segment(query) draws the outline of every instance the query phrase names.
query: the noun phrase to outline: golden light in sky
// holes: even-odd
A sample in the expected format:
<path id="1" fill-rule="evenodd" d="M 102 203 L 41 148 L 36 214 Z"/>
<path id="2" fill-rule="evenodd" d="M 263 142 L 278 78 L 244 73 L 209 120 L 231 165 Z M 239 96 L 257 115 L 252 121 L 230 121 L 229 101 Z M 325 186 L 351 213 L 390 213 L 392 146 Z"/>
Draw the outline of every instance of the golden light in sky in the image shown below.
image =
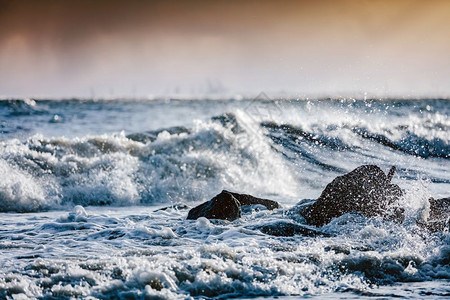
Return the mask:
<path id="1" fill-rule="evenodd" d="M 94 93 L 100 96 L 141 96 L 179 93 L 192 95 L 254 93 L 262 91 L 297 96 L 317 95 L 330 96 L 367 94 L 377 96 L 448 96 L 450 92 L 450 1 L 100 1 L 0 1 L 0 96 L 86 97 Z"/>

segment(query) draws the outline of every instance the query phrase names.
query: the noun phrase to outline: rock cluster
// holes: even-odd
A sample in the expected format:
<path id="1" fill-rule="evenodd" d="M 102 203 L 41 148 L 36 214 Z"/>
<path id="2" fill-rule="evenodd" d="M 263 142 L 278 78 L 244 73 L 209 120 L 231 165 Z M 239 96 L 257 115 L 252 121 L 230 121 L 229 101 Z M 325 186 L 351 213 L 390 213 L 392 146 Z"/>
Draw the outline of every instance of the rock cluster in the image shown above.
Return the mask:
<path id="1" fill-rule="evenodd" d="M 328 223 L 333 219 L 352 212 L 359 212 L 368 217 L 378 216 L 401 223 L 404 221 L 404 209 L 398 206 L 398 201 L 403 194 L 399 186 L 390 182 L 395 171 L 393 166 L 387 176 L 377 165 L 363 165 L 348 173 L 338 177 L 329 183 L 316 201 L 301 211 L 301 214 L 309 225 L 319 227 Z M 209 201 L 191 209 L 188 214 L 187 219 L 196 219 L 200 217 L 205 217 L 209 219 L 220 219 L 232 221 L 241 217 L 241 206 L 252 205 L 262 205 L 271 210 L 281 207 L 276 201 L 258 198 L 250 195 L 234 193 L 224 190 Z M 436 199 L 430 198 L 430 212 L 427 222 L 418 224 L 432 231 L 442 230 L 449 226 L 450 210 L 450 198 Z M 261 229 L 264 233 L 281 236 L 291 236 L 295 234 L 312 235 L 323 234 L 303 225 L 283 222 L 274 224 L 264 225 Z"/>

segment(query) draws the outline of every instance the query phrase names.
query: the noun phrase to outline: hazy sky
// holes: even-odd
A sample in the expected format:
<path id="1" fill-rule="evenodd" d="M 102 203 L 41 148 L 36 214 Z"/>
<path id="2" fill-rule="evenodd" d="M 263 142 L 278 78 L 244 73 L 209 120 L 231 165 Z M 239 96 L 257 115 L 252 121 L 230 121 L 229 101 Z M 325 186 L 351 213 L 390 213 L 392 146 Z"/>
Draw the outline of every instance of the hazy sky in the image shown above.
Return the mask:
<path id="1" fill-rule="evenodd" d="M 80 97 L 99 96 L 140 96 L 174 94 L 256 94 L 261 91 L 271 94 L 285 92 L 295 96 L 322 95 L 360 95 L 365 92 L 371 95 L 436 96 L 450 96 L 450 1 L 390 1 L 336 1 L 154 1 L 52 0 L 10 1 L 0 0 L 0 96 Z"/>

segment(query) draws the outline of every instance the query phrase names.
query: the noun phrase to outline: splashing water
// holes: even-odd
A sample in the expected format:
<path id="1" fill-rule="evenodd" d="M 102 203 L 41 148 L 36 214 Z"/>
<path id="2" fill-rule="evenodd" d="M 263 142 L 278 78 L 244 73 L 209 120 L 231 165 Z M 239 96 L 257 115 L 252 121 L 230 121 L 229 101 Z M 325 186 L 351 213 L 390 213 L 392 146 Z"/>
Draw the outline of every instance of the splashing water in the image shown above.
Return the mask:
<path id="1" fill-rule="evenodd" d="M 0 297 L 47 298 L 95 297 L 101 299 L 120 298 L 208 298 L 298 296 L 322 299 L 378 297 L 439 298 L 450 295 L 449 231 L 430 233 L 416 225 L 416 221 L 428 218 L 429 197 L 449 197 L 450 124 L 448 100 L 420 100 L 356 101 L 352 100 L 280 101 L 225 100 L 221 101 L 58 101 L 6 100 L 0 102 L 1 131 L 0 146 L 0 250 Z M 344 215 L 319 229 L 330 235 L 317 237 L 275 237 L 264 234 L 257 228 L 277 221 L 302 222 L 301 218 L 288 210 L 301 200 L 317 198 L 328 182 L 362 164 L 376 164 L 387 171 L 394 164 L 398 170 L 393 180 L 406 192 L 401 201 L 406 213 L 405 224 L 399 224 L 355 214 Z M 187 207 L 210 199 L 223 188 L 279 201 L 284 208 L 270 212 L 257 206 L 244 211 L 242 219 L 231 222 L 204 219 L 186 220 Z"/>

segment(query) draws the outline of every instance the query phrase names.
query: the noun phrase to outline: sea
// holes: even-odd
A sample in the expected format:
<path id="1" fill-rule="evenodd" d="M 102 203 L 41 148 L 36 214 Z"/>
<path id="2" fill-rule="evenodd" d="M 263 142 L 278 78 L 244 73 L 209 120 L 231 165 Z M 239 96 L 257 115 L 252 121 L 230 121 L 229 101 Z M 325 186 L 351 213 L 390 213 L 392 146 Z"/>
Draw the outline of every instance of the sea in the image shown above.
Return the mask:
<path id="1" fill-rule="evenodd" d="M 354 99 L 350 98 L 322 99 L 275 99 L 263 94 L 254 98 L 238 97 L 227 99 L 164 98 L 152 99 L 0 99 L 0 299 L 392 299 L 450 299 L 450 231 L 429 232 L 417 225 L 416 221 L 426 219 L 430 198 L 450 197 L 450 99 Z M 279 237 L 265 234 L 259 230 L 260 226 L 281 220 L 301 224 L 305 220 L 295 212 L 296 204 L 314 200 L 333 179 L 365 164 L 379 165 L 386 173 L 393 165 L 397 170 L 392 181 L 403 189 L 404 195 L 400 201 L 406 212 L 405 223 L 399 224 L 377 218 L 367 218 L 357 213 L 345 214 L 318 229 L 327 235 Z M 185 220 L 189 209 L 218 195 L 223 189 L 278 201 L 282 207 L 272 211 L 255 206 L 244 208 L 242 218 L 231 222 L 205 219 Z"/>

